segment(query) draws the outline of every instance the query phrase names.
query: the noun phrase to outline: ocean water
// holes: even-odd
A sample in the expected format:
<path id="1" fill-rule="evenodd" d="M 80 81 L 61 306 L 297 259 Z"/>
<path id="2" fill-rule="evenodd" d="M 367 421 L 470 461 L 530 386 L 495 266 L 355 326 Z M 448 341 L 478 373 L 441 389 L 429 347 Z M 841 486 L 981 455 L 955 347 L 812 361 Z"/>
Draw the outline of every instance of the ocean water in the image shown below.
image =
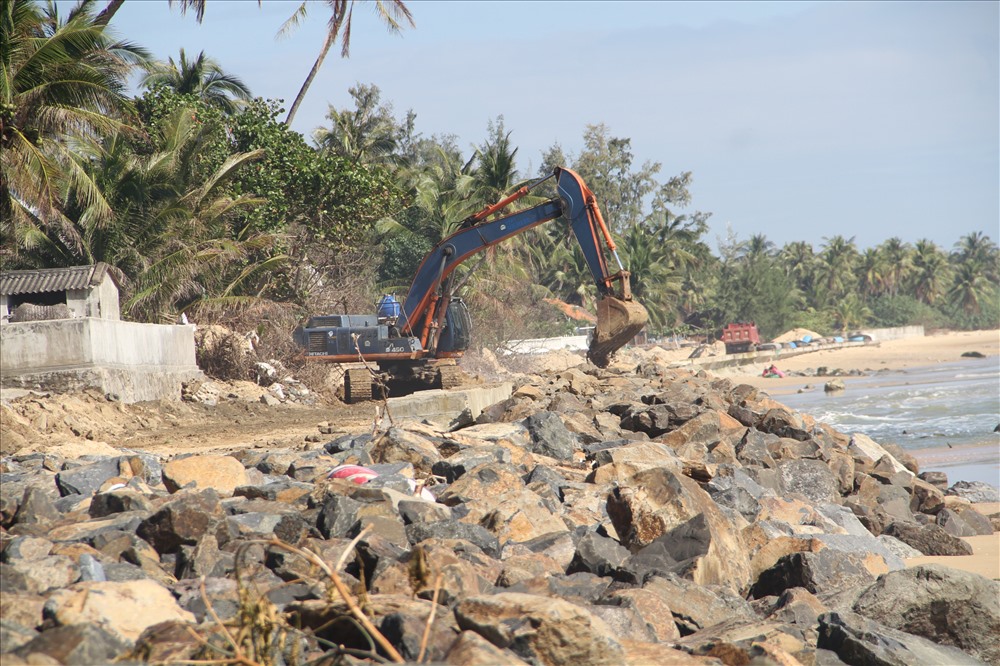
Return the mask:
<path id="1" fill-rule="evenodd" d="M 939 470 L 947 473 L 950 481 L 984 481 L 1000 488 L 1000 433 L 993 432 L 1000 422 L 1000 359 L 993 357 L 982 359 L 964 359 L 951 363 L 902 371 L 882 372 L 863 377 L 846 377 L 846 391 L 829 394 L 823 391 L 824 378 L 815 378 L 813 391 L 776 396 L 777 400 L 801 412 L 809 414 L 845 433 L 863 432 L 877 442 L 897 444 L 917 457 L 922 471 Z"/>

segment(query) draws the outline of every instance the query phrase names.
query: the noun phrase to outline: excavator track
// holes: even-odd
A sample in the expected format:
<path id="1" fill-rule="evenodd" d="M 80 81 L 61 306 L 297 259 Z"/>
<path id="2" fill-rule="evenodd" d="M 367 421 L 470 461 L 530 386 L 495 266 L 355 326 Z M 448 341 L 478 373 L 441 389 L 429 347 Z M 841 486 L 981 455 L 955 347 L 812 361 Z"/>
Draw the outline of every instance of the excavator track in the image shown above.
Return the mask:
<path id="1" fill-rule="evenodd" d="M 346 403 L 351 404 L 371 400 L 372 396 L 372 378 L 370 373 L 367 368 L 353 368 L 347 370 L 344 379 L 344 394 Z"/>
<path id="2" fill-rule="evenodd" d="M 447 389 L 456 388 L 464 383 L 465 376 L 461 369 L 457 366 L 441 366 L 438 371 L 438 379 L 441 389 Z"/>

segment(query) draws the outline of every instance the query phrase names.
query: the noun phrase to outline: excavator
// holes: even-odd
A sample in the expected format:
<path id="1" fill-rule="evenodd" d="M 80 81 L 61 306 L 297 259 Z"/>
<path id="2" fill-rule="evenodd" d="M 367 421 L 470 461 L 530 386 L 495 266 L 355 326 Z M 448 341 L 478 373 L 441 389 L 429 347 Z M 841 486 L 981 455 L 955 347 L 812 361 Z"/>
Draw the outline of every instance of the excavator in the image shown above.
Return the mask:
<path id="1" fill-rule="evenodd" d="M 597 367 L 607 367 L 613 354 L 628 343 L 647 323 L 648 311 L 631 296 L 630 274 L 623 265 L 594 195 L 574 171 L 557 166 L 551 174 L 519 188 L 516 192 L 466 218 L 455 232 L 442 240 L 424 257 L 402 304 L 392 296 L 382 296 L 375 315 L 325 315 L 311 317 L 304 327 L 296 328 L 293 337 L 307 360 L 347 363 L 364 361 L 366 367 L 347 369 L 344 380 L 344 402 L 353 403 L 372 399 L 374 380 L 370 367 L 377 362 L 381 385 L 396 395 L 429 388 L 452 388 L 460 383 L 462 374 L 456 363 L 470 344 L 472 324 L 466 303 L 453 293 L 452 272 L 464 261 L 490 247 L 544 223 L 563 218 L 569 224 L 583 252 L 598 291 L 597 322 L 586 356 Z M 535 206 L 494 219 L 487 220 L 552 177 L 556 179 L 557 196 Z M 610 273 L 606 253 L 614 258 L 618 271 Z"/>

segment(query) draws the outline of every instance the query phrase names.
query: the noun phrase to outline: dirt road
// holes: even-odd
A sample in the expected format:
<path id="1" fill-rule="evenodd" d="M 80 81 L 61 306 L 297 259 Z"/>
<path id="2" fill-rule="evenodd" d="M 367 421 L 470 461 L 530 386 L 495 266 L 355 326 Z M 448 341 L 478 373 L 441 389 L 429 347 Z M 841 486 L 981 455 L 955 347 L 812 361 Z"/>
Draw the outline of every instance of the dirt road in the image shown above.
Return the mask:
<path id="1" fill-rule="evenodd" d="M 320 403 L 308 406 L 293 404 L 266 405 L 259 400 L 263 390 L 249 383 L 223 384 L 221 394 L 215 405 L 196 402 L 167 401 L 127 404 L 108 400 L 97 392 L 55 395 L 37 394 L 0 402 L 0 454 L 44 452 L 69 457 L 101 452 L 107 447 L 141 450 L 167 456 L 183 453 L 271 447 L 280 448 L 304 446 L 308 439 L 326 441 L 342 433 L 364 432 L 372 427 L 374 420 L 374 404 L 349 405 Z"/>

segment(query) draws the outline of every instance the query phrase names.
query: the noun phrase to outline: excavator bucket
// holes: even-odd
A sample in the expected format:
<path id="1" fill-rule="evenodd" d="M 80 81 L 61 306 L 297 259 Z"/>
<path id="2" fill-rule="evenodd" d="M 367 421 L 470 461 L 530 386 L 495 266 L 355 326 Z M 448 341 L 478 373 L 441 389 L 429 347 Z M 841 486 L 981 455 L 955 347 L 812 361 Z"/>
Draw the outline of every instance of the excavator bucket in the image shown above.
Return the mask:
<path id="1" fill-rule="evenodd" d="M 597 323 L 587 356 L 594 365 L 602 368 L 608 365 L 613 354 L 628 343 L 643 329 L 648 319 L 648 313 L 642 305 L 633 300 L 624 300 L 611 296 L 606 296 L 597 303 Z"/>

